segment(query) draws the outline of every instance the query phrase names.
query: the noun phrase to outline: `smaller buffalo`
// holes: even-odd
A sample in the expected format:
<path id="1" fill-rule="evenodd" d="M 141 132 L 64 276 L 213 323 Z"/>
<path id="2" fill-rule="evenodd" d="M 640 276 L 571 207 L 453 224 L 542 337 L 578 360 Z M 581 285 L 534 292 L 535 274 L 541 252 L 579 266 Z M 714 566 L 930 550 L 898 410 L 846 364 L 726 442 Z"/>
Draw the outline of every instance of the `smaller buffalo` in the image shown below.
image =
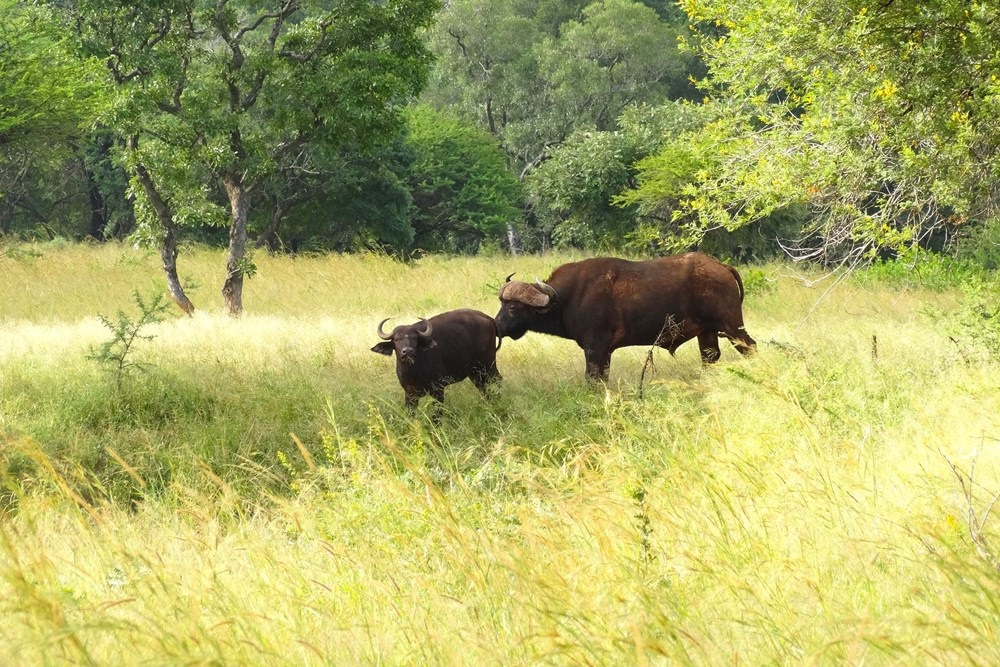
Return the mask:
<path id="1" fill-rule="evenodd" d="M 419 323 L 396 326 L 389 335 L 382 330 L 388 318 L 381 321 L 376 330 L 382 341 L 370 349 L 374 352 L 389 356 L 396 352 L 396 374 L 405 393 L 405 403 L 408 409 L 415 408 L 420 398 L 429 395 L 440 403 L 444 403 L 444 388 L 448 385 L 470 378 L 479 390 L 485 393 L 490 383 L 501 379 L 496 363 L 496 351 L 500 348 L 495 321 L 487 314 L 471 309 L 459 309 L 434 316 L 429 319 L 419 318 Z"/>

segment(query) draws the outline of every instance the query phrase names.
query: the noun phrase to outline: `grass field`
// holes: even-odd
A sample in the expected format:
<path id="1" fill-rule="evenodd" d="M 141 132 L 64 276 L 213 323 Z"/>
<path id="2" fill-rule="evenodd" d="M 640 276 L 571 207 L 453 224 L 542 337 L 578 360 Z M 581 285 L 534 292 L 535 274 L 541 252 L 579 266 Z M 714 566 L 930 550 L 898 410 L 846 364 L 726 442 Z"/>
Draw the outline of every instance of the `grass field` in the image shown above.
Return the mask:
<path id="1" fill-rule="evenodd" d="M 100 319 L 139 318 L 134 292 L 146 299 L 164 291 L 157 255 L 119 246 L 19 246 L 0 253 L 0 607 L 0 664 L 692 664 L 999 664 L 1000 660 L 999 518 L 989 512 L 1000 486 L 1000 364 L 952 329 L 962 305 L 959 290 L 915 288 L 913 281 L 854 276 L 826 294 L 830 282 L 788 264 L 740 268 L 748 285 L 744 319 L 761 349 L 747 360 L 726 343 L 720 364 L 703 369 L 693 343 L 673 357 L 658 350 L 640 388 L 647 348 L 616 351 L 608 385 L 587 385 L 575 343 L 535 334 L 504 343 L 497 358 L 504 381 L 497 395 L 483 399 L 469 382 L 451 387 L 439 422 L 405 414 L 391 359 L 370 352 L 378 320 L 410 321 L 459 306 L 497 312 L 496 290 L 510 271 L 529 280 L 576 256 L 425 258 L 408 265 L 381 256 L 255 257 L 258 270 L 244 291 L 245 317 L 226 318 L 219 293 L 224 262 L 221 251 L 189 248 L 180 257 L 180 272 L 198 309 L 191 319 L 170 310 L 163 321 L 145 326 L 126 358 L 142 366 L 119 373 L 91 357 L 114 333 Z"/>

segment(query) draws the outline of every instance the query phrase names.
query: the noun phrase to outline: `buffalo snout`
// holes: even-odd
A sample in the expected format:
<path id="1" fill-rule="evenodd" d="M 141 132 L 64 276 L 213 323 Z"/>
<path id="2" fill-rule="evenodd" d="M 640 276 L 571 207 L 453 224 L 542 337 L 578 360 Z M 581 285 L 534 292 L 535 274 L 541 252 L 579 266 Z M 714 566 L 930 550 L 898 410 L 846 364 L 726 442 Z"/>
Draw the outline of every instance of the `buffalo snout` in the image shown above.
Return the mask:
<path id="1" fill-rule="evenodd" d="M 507 337 L 516 340 L 524 336 L 528 329 L 524 316 L 519 316 L 510 312 L 511 308 L 511 304 L 503 304 L 495 318 L 497 336 L 501 339 Z"/>
<path id="2" fill-rule="evenodd" d="M 411 346 L 406 346 L 398 350 L 398 356 L 402 362 L 408 365 L 413 365 L 416 360 L 416 350 Z"/>

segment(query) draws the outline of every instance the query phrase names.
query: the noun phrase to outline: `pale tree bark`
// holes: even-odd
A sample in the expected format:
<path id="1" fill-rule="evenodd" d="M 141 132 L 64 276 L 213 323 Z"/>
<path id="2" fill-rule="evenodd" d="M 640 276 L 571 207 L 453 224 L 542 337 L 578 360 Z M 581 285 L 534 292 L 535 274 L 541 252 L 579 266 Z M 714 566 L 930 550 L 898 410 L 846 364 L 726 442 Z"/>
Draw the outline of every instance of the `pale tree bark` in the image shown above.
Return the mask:
<path id="1" fill-rule="evenodd" d="M 226 266 L 227 276 L 222 289 L 222 293 L 229 316 L 239 317 L 243 312 L 242 297 L 247 239 L 247 231 L 246 227 L 250 199 L 243 181 L 237 174 L 227 173 L 221 177 L 231 206 L 231 216 L 230 235 Z"/>
<path id="2" fill-rule="evenodd" d="M 516 256 L 521 254 L 522 249 L 520 235 L 513 225 L 513 223 L 508 222 L 507 227 L 507 235 L 509 250 L 512 255 Z"/>
<path id="3" fill-rule="evenodd" d="M 190 317 L 196 308 L 186 294 L 179 279 L 177 269 L 178 245 L 178 230 L 170 207 L 156 187 L 151 175 L 143 164 L 137 163 L 134 169 L 136 177 L 143 189 L 164 232 L 160 250 L 162 265 L 169 292 L 176 305 Z M 134 135 L 128 138 L 128 148 L 134 152 L 138 144 L 138 138 Z"/>

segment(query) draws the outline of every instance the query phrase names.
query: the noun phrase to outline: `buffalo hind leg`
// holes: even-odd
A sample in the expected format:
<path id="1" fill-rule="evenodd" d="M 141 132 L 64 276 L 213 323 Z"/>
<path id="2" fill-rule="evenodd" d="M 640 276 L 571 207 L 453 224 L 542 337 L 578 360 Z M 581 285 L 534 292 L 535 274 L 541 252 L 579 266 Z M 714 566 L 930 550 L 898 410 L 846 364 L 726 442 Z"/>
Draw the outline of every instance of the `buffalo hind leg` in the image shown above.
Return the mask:
<path id="1" fill-rule="evenodd" d="M 488 366 L 477 367 L 473 372 L 470 378 L 476 387 L 485 395 L 491 387 L 503 379 L 499 372 L 495 362 Z"/>

